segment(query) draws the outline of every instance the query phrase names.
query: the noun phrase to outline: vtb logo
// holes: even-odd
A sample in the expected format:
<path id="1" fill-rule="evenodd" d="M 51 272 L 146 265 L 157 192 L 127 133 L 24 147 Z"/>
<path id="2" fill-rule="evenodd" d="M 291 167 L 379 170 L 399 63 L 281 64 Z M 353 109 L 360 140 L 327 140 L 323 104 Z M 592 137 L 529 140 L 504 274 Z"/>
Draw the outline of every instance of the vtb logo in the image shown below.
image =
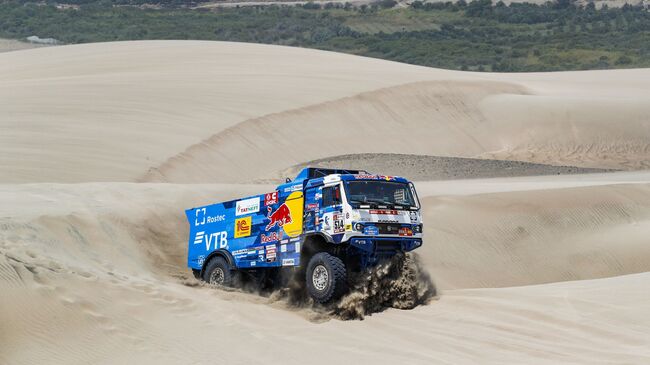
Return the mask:
<path id="1" fill-rule="evenodd" d="M 251 216 L 250 216 L 242 218 L 236 219 L 235 224 L 235 235 L 234 233 L 235 238 L 246 237 L 250 236 L 251 232 Z"/>

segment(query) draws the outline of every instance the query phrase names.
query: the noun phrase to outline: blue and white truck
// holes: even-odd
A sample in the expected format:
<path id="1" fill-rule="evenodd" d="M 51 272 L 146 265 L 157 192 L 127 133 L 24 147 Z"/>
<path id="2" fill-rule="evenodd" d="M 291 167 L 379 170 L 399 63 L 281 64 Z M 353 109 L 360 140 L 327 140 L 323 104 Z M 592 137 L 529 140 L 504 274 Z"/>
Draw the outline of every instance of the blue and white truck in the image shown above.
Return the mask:
<path id="1" fill-rule="evenodd" d="M 364 171 L 338 169 L 304 168 L 293 181 L 289 179 L 273 192 L 186 210 L 186 215 L 190 225 L 188 259 L 188 265 L 196 277 L 212 284 L 230 286 L 236 273 L 260 274 L 288 269 L 298 271 L 310 296 L 318 303 L 326 303 L 338 299 L 348 290 L 348 273 L 363 270 L 397 254 L 414 250 L 422 245 L 422 219 L 419 202 L 413 183 L 401 177 L 370 174 Z"/>

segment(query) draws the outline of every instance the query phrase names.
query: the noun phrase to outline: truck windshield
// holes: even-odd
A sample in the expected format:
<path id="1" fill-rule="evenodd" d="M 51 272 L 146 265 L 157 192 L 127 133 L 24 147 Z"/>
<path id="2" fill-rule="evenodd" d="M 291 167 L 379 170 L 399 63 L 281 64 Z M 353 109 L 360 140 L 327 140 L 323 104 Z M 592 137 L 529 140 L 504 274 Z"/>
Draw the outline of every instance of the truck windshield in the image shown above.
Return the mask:
<path id="1" fill-rule="evenodd" d="M 347 199 L 350 204 L 358 208 L 359 205 L 388 205 L 393 206 L 416 207 L 416 203 L 408 184 L 403 183 L 374 180 L 375 181 L 349 181 L 346 183 L 347 189 Z"/>

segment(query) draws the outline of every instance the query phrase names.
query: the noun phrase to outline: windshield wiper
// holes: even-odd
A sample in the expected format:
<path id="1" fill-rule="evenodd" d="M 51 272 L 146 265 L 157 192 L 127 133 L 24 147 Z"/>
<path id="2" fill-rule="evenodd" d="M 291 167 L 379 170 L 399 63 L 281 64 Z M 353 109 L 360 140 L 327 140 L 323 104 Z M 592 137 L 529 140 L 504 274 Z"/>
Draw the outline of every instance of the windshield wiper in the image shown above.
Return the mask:
<path id="1" fill-rule="evenodd" d="M 356 199 L 352 199 L 348 202 L 353 203 L 366 204 L 366 202 Z"/>
<path id="2" fill-rule="evenodd" d="M 380 199 L 368 199 L 366 200 L 371 201 L 375 203 L 387 205 L 395 205 L 395 203 L 387 201 Z"/>

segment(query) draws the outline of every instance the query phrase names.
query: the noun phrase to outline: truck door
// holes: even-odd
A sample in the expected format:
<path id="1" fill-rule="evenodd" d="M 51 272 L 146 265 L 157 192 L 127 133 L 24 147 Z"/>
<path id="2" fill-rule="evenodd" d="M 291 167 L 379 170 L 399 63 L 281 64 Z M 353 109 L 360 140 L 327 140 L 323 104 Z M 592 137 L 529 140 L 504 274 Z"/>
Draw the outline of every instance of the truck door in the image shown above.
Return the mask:
<path id="1" fill-rule="evenodd" d="M 322 232 L 332 237 L 335 242 L 341 242 L 342 234 L 345 232 L 343 214 L 342 188 L 340 182 L 334 185 L 322 187 L 322 199 L 320 213 L 321 232 Z"/>
<path id="2" fill-rule="evenodd" d="M 320 209 L 320 202 L 322 191 L 322 187 L 312 187 L 305 190 L 304 207 L 303 230 L 305 232 L 313 232 L 317 230 L 318 220 L 318 216 Z"/>

